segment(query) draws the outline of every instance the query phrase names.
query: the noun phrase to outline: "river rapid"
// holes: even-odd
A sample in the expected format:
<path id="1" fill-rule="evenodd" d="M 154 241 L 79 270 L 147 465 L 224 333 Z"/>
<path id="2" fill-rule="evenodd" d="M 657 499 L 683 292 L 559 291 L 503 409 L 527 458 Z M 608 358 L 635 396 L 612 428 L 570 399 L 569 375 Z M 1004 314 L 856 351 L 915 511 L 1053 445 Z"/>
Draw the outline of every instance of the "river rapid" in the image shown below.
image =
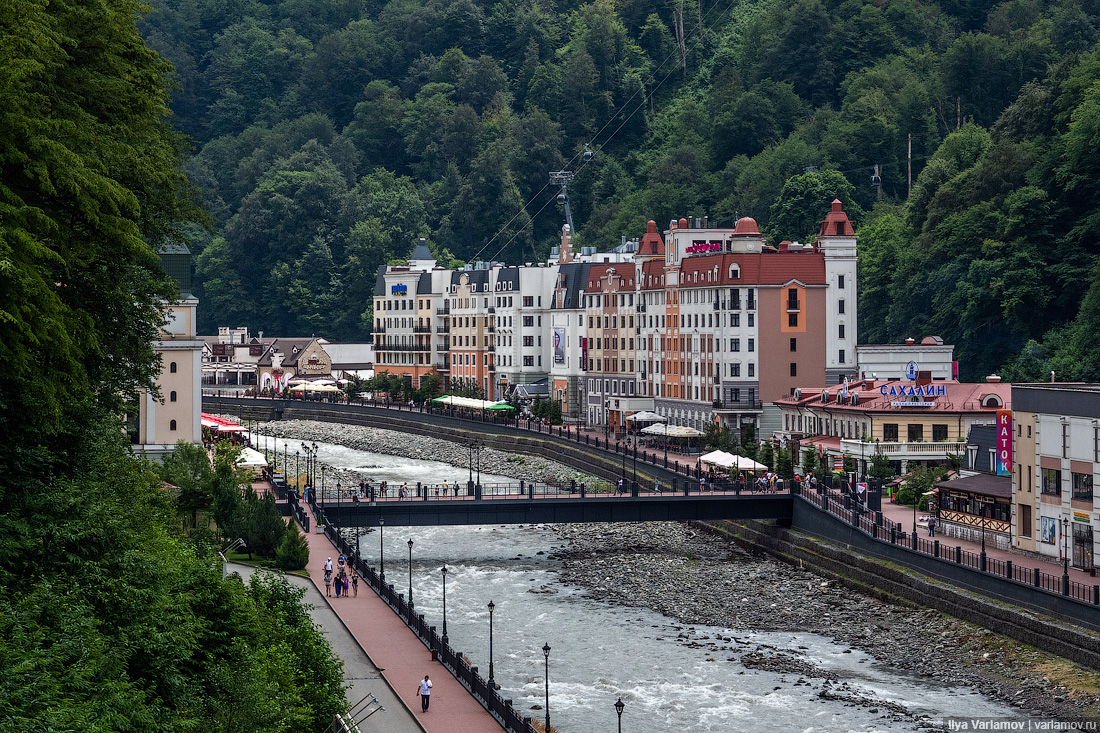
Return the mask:
<path id="1" fill-rule="evenodd" d="M 992 667 L 1005 662 L 990 658 L 990 641 L 1003 639 L 937 613 L 896 608 L 831 585 L 811 573 L 746 554 L 685 524 L 656 524 L 386 528 L 386 577 L 406 593 L 410 570 L 408 540 L 412 539 L 411 586 L 417 610 L 443 630 L 443 565 L 447 564 L 446 619 L 450 643 L 489 676 L 490 599 L 495 605 L 492 622 L 493 672 L 501 691 L 524 714 L 541 721 L 546 714 L 546 673 L 549 669 L 549 712 L 552 725 L 563 733 L 616 729 L 615 700 L 624 701 L 623 730 L 633 732 L 761 730 L 778 731 L 878 731 L 940 728 L 945 717 L 991 717 L 1022 720 L 1032 695 L 1006 704 L 1013 694 L 992 681 L 1000 678 L 975 673 L 959 659 L 974 655 Z M 412 452 L 407 436 L 362 428 L 349 436 L 345 428 L 312 422 L 293 431 L 319 447 L 319 458 L 349 483 L 365 478 L 399 484 L 466 482 L 470 467 L 383 452 Z M 530 466 L 503 457 L 488 463 L 503 474 L 482 471 L 483 484 L 514 481 L 517 471 L 531 480 Z M 360 535 L 361 555 L 377 566 L 379 535 L 372 529 Z M 285 442 L 292 467 L 299 441 L 282 437 L 276 444 L 281 454 Z M 277 423 L 258 427 L 256 431 L 289 433 Z M 541 649 L 551 646 L 548 664 Z"/>

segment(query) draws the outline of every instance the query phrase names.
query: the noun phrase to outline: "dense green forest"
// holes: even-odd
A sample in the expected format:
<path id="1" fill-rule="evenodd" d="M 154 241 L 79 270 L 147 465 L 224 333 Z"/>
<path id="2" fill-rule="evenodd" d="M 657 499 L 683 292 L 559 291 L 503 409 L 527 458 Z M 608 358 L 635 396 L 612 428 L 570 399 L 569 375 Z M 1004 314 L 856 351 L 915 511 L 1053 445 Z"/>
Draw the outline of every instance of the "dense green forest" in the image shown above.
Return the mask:
<path id="1" fill-rule="evenodd" d="M 134 22 L 141 6 L 129 0 L 9 0 L 0 6 L 0 345 L 6 375 L 0 393 L 0 710 L 0 731 L 317 731 L 345 706 L 341 663 L 309 617 L 298 591 L 283 580 L 223 581 L 215 538 L 209 531 L 185 533 L 183 519 L 206 502 L 185 491 L 174 497 L 153 466 L 131 455 L 122 417 L 159 371 L 152 344 L 161 332 L 163 299 L 178 297 L 178 286 L 167 277 L 153 249 L 179 238 L 182 223 L 199 224 L 203 218 L 181 168 L 185 143 L 168 123 L 167 64 L 144 45 Z M 244 530 L 253 529 L 256 502 L 221 499 L 228 517 Z M 232 474 L 221 486 L 240 491 Z"/>
<path id="2" fill-rule="evenodd" d="M 367 336 L 373 275 L 377 265 L 407 256 L 417 236 L 426 236 L 442 262 L 498 259 L 514 263 L 545 257 L 563 222 L 547 173 L 563 168 L 577 172 L 570 192 L 581 243 L 604 248 L 641 233 L 645 220 L 705 215 L 724 225 L 739 215 L 753 215 L 773 238 L 811 238 L 833 195 L 844 197 L 861 233 L 861 337 L 877 342 L 935 333 L 956 344 L 966 378 L 1000 369 L 1013 378 L 1042 378 L 1052 368 L 1066 378 L 1100 378 L 1100 361 L 1088 333 L 1100 309 L 1096 283 L 1100 52 L 1096 51 L 1099 1 L 717 0 L 592 0 L 389 0 L 154 0 L 155 11 L 141 25 L 148 43 L 176 65 L 176 126 L 193 140 L 197 151 L 187 170 L 215 218 L 213 230 L 192 233 L 203 291 L 202 327 L 246 325 L 278 334 L 316 333 L 341 340 Z M 882 190 L 870 184 L 878 165 Z"/>

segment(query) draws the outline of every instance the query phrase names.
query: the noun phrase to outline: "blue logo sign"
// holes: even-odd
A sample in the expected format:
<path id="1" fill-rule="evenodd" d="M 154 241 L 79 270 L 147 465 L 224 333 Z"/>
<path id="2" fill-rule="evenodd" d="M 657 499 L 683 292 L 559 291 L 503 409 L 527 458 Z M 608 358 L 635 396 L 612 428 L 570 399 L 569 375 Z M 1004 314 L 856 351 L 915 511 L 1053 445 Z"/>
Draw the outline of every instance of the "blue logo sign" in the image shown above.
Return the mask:
<path id="1" fill-rule="evenodd" d="M 905 367 L 904 378 L 910 380 L 914 380 L 917 378 L 918 370 L 918 364 L 914 361 L 909 361 Z"/>
<path id="2" fill-rule="evenodd" d="M 407 293 L 407 286 L 403 284 L 396 284 L 391 286 L 391 294 L 403 294 Z"/>

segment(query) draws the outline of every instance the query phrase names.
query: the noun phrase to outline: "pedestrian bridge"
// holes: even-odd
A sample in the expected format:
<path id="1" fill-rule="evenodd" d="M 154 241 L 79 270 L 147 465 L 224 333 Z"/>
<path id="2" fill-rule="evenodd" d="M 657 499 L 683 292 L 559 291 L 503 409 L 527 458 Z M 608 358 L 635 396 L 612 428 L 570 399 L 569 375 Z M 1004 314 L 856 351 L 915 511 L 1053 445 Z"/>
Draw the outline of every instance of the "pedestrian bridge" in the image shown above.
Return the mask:
<path id="1" fill-rule="evenodd" d="M 422 526 L 671 521 L 707 520 L 776 520 L 789 527 L 793 511 L 790 494 L 753 494 L 726 492 L 641 494 L 636 496 L 607 494 L 531 494 L 523 495 L 442 498 L 379 499 L 373 502 L 348 499 L 311 503 L 328 524 L 342 527 L 387 526 Z"/>

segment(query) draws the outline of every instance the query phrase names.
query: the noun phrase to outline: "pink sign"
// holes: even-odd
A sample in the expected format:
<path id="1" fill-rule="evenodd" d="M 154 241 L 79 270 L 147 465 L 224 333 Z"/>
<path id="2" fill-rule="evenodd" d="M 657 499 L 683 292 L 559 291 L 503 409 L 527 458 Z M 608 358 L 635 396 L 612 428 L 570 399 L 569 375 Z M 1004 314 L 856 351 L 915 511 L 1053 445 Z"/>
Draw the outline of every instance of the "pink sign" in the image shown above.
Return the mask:
<path id="1" fill-rule="evenodd" d="M 1011 410 L 998 410 L 996 426 L 996 474 L 1008 476 L 1012 474 L 1013 448 L 1013 440 L 1012 429 L 1013 419 Z"/>

